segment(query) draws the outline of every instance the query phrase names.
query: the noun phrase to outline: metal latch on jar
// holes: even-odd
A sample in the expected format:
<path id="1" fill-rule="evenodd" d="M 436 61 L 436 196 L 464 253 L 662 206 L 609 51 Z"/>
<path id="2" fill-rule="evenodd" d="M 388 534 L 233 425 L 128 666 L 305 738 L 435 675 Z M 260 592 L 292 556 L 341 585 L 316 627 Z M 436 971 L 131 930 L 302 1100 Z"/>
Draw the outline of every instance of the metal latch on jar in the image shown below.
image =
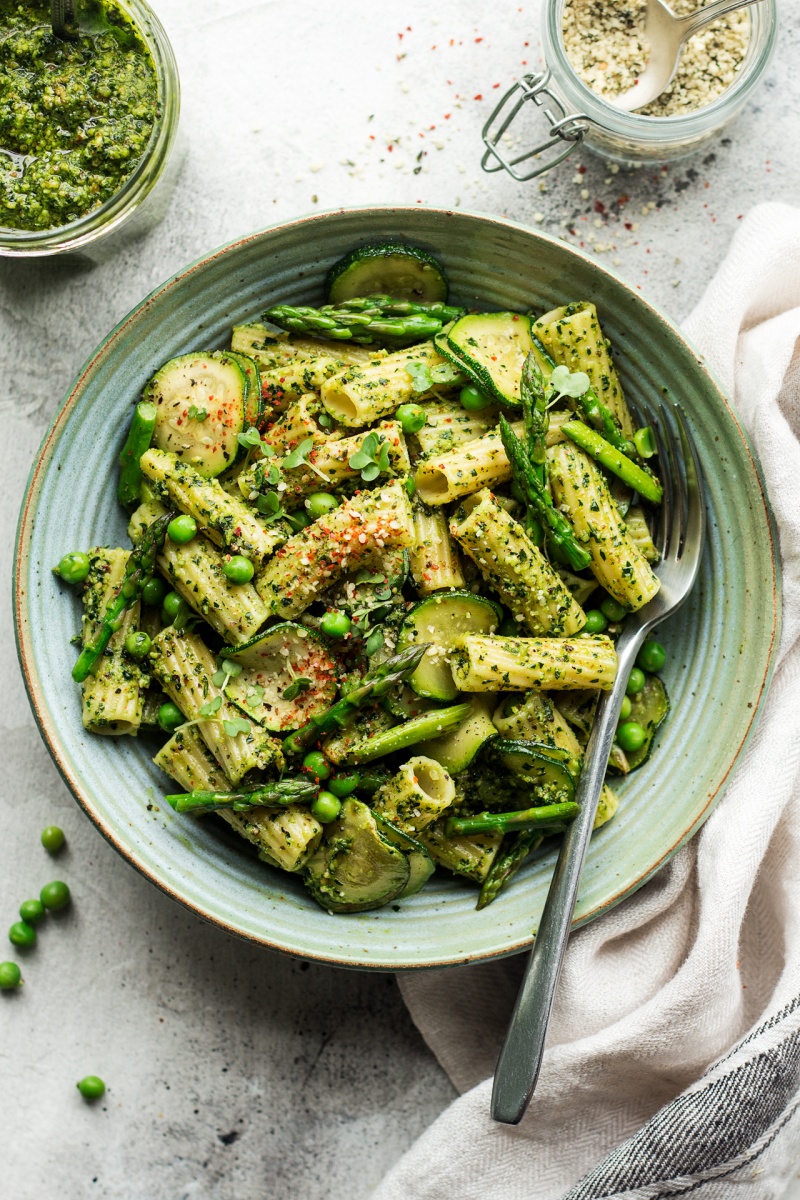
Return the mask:
<path id="1" fill-rule="evenodd" d="M 583 139 L 588 129 L 589 117 L 581 113 L 568 114 L 562 102 L 549 88 L 551 73 L 548 67 L 543 73 L 525 75 L 506 92 L 483 127 L 482 138 L 487 148 L 481 163 L 483 169 L 489 173 L 503 169 L 520 182 L 536 177 L 562 162 Z M 522 108 L 528 100 L 534 102 L 548 122 L 550 137 L 521 154 L 510 158 L 500 147 L 501 139 L 507 134 Z M 558 153 L 539 162 L 523 174 L 515 169 L 517 165 L 539 156 L 560 143 L 562 147 Z M 549 107 L 543 107 L 545 100 L 551 101 Z"/>

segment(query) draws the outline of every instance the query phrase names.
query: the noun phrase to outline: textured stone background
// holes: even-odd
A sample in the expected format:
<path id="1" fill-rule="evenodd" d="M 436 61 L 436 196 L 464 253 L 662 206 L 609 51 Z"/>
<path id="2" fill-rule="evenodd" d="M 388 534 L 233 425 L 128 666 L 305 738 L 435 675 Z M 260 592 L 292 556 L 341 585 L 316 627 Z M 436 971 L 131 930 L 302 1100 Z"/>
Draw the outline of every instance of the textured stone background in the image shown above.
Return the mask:
<path id="1" fill-rule="evenodd" d="M 201 924 L 146 883 L 111 850 L 66 794 L 34 727 L 16 664 L 9 600 L 13 531 L 29 468 L 58 402 L 93 346 L 144 294 L 189 261 L 238 234 L 305 212 L 351 204 L 419 202 L 509 215 L 588 246 L 677 320 L 689 312 L 720 260 L 742 213 L 761 200 L 798 201 L 800 15 L 796 0 L 781 3 L 784 29 L 766 85 L 737 123 L 696 156 L 668 168 L 615 174 L 580 150 L 543 189 L 480 173 L 479 129 L 500 89 L 538 59 L 537 4 L 489 6 L 470 0 L 290 3 L 286 0 L 160 0 L 157 6 L 180 59 L 189 154 L 170 212 L 158 231 L 101 266 L 0 263 L 0 420 L 5 454 L 2 475 L 2 629 L 0 925 L 50 877 L 66 877 L 76 898 L 71 910 L 42 930 L 39 947 L 25 957 L 22 993 L 0 997 L 0 1138 L 4 1194 L 23 1200 L 96 1198 L 191 1200 L 360 1200 L 454 1094 L 411 1024 L 391 977 L 341 972 L 257 951 Z M 38 844 L 39 830 L 53 820 L 68 832 L 69 850 L 53 864 Z M 89 1108 L 73 1085 L 86 1072 L 99 1072 L 110 1085 L 104 1104 Z"/>

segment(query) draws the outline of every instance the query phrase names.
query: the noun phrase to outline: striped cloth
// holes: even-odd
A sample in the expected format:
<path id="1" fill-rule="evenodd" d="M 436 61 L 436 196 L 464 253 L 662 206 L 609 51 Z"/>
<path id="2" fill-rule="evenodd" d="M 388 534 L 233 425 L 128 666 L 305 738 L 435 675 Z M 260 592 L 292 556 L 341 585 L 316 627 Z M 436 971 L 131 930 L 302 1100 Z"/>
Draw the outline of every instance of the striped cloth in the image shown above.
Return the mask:
<path id="1" fill-rule="evenodd" d="M 422 1034 L 461 1094 L 386 1177 L 372 1200 L 600 1200 L 617 1197 L 653 1200 L 690 1193 L 697 1198 L 769 1200 L 784 1193 L 800 1166 L 800 609 L 800 210 L 771 203 L 751 211 L 686 329 L 734 400 L 760 457 L 780 533 L 784 575 L 784 621 L 778 663 L 762 720 L 720 804 L 699 835 L 641 891 L 570 941 L 537 1092 L 526 1117 L 516 1129 L 494 1124 L 489 1117 L 491 1076 L 524 964 L 516 959 L 401 978 L 402 993 Z"/>

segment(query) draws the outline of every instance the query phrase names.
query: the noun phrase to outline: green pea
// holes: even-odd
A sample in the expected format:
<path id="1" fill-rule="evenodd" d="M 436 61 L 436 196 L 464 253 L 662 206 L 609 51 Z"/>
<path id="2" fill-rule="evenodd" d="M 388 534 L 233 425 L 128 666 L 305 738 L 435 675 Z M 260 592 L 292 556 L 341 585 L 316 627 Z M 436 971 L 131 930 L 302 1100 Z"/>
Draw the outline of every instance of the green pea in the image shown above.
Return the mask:
<path id="1" fill-rule="evenodd" d="M 490 397 L 473 385 L 467 385 L 461 389 L 459 397 L 461 405 L 466 411 L 480 411 L 489 406 L 492 402 Z"/>
<path id="2" fill-rule="evenodd" d="M 94 1101 L 100 1099 L 104 1094 L 106 1090 L 106 1086 L 103 1080 L 99 1077 L 95 1075 L 88 1075 L 79 1081 L 76 1086 L 83 1098 L 90 1101 Z"/>
<path id="3" fill-rule="evenodd" d="M 22 921 L 30 925 L 36 925 L 45 917 L 45 907 L 39 899 L 32 899 L 23 902 L 20 906 L 19 913 Z"/>
<path id="4" fill-rule="evenodd" d="M 32 947 L 36 942 L 37 936 L 35 928 L 24 921 L 20 921 L 15 923 L 10 927 L 8 936 L 10 941 L 15 945 L 21 947 Z"/>
<path id="5" fill-rule="evenodd" d="M 515 618 L 511 616 L 507 616 L 499 625 L 497 631 L 497 635 L 503 637 L 518 637 L 523 635 L 523 628 L 522 623 L 517 622 Z"/>
<path id="6" fill-rule="evenodd" d="M 632 703 L 629 695 L 624 695 L 620 711 L 619 722 L 620 723 L 627 721 L 630 716 L 632 709 Z"/>
<path id="7" fill-rule="evenodd" d="M 338 611 L 331 611 L 324 614 L 320 622 L 320 628 L 323 633 L 330 637 L 339 638 L 343 638 L 350 632 L 351 626 L 351 622 L 344 612 Z"/>
<path id="8" fill-rule="evenodd" d="M 640 749 L 646 740 L 647 734 L 643 726 L 637 722 L 629 721 L 619 726 L 616 733 L 616 740 L 623 750 L 627 752 L 632 752 Z"/>
<path id="9" fill-rule="evenodd" d="M 71 552 L 63 555 L 54 571 L 65 583 L 73 585 L 83 582 L 87 578 L 90 568 L 89 556 L 83 552 Z"/>
<path id="10" fill-rule="evenodd" d="M 164 597 L 162 605 L 162 616 L 166 624 L 172 623 L 182 609 L 182 605 L 185 603 L 180 595 L 174 591 L 170 591 Z"/>
<path id="11" fill-rule="evenodd" d="M 598 609 L 586 610 L 586 623 L 583 628 L 582 632 L 593 634 L 599 634 L 604 633 L 608 626 L 608 621 L 603 612 Z"/>
<path id="12" fill-rule="evenodd" d="M 666 662 L 666 651 L 663 645 L 655 640 L 647 640 L 637 654 L 636 663 L 644 672 L 657 673 L 662 670 Z"/>
<path id="13" fill-rule="evenodd" d="M 160 577 L 154 576 L 144 584 L 141 595 L 144 603 L 151 606 L 161 606 L 167 594 L 167 585 Z"/>
<path id="14" fill-rule="evenodd" d="M 305 507 L 312 520 L 316 520 L 321 517 L 330 512 L 339 506 L 339 502 L 336 497 L 329 493 L 325 492 L 313 492 L 305 499 Z"/>
<path id="15" fill-rule="evenodd" d="M 649 458 L 653 456 L 657 453 L 657 446 L 652 428 L 649 426 L 638 428 L 634 433 L 634 443 L 635 451 L 643 458 Z"/>
<path id="16" fill-rule="evenodd" d="M 165 732 L 171 734 L 184 722 L 184 716 L 176 705 L 173 702 L 169 701 L 161 705 L 157 712 L 157 722 L 160 728 Z"/>
<path id="17" fill-rule="evenodd" d="M 411 403 L 401 405 L 396 411 L 395 416 L 405 434 L 414 434 L 424 427 L 427 422 L 427 415 L 423 406 Z"/>
<path id="18" fill-rule="evenodd" d="M 249 559 L 241 555 L 233 555 L 223 563 L 223 572 L 228 580 L 235 584 L 245 584 L 250 582 L 254 574 L 254 565 Z"/>
<path id="19" fill-rule="evenodd" d="M 193 540 L 198 531 L 197 523 L 192 517 L 187 514 L 182 514 L 175 517 L 168 525 L 167 530 L 167 534 L 171 541 L 177 544 L 182 545 L 186 544 Z"/>
<path id="20" fill-rule="evenodd" d="M 136 631 L 127 635 L 124 645 L 125 652 L 132 658 L 138 661 L 146 658 L 150 651 L 151 647 L 151 640 L 148 634 L 143 631 Z"/>
<path id="21" fill-rule="evenodd" d="M 15 962 L 7 961 L 0 964 L 0 990 L 13 990 L 20 986 L 22 980 L 20 968 Z"/>
<path id="22" fill-rule="evenodd" d="M 331 774 L 331 766 L 323 753 L 319 751 L 311 751 L 304 758 L 302 762 L 303 768 L 310 772 L 318 781 L 327 780 Z"/>
<path id="23" fill-rule="evenodd" d="M 62 881 L 52 881 L 44 886 L 40 892 L 40 900 L 45 908 L 51 911 L 59 911 L 68 905 L 71 898 L 70 890 L 67 884 Z"/>
<path id="24" fill-rule="evenodd" d="M 635 667 L 631 670 L 625 689 L 628 695 L 635 695 L 642 691 L 646 682 L 646 677 L 641 669 Z"/>
<path id="25" fill-rule="evenodd" d="M 360 779 L 358 773 L 352 773 L 350 774 L 337 776 L 331 779 L 328 784 L 328 790 L 336 797 L 340 799 L 344 798 L 350 795 L 357 789 Z"/>
<path id="26" fill-rule="evenodd" d="M 610 623 L 618 623 L 622 621 L 626 615 L 626 609 L 612 597 L 606 596 L 599 605 L 600 610 Z"/>
<path id="27" fill-rule="evenodd" d="M 302 510 L 297 511 L 286 515 L 286 520 L 294 532 L 298 532 L 305 528 L 311 524 L 311 518 Z"/>
<path id="28" fill-rule="evenodd" d="M 61 849 L 65 842 L 65 836 L 62 829 L 54 824 L 45 828 L 42 832 L 40 838 L 42 846 L 51 854 L 55 854 Z"/>
<path id="29" fill-rule="evenodd" d="M 310 806 L 310 812 L 320 824 L 327 824 L 333 821 L 338 817 L 342 807 L 340 799 L 331 792 L 322 790 Z"/>

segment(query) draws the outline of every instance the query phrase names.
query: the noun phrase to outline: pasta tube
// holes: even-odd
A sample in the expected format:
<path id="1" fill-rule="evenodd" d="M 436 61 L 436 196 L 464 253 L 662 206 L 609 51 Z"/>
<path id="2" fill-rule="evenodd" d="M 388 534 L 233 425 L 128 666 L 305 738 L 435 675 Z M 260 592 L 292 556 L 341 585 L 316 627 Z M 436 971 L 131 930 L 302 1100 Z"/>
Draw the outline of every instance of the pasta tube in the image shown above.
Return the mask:
<path id="1" fill-rule="evenodd" d="M 416 468 L 414 480 L 419 497 L 430 506 L 444 505 L 482 489 L 506 482 L 512 478 L 512 469 L 505 452 L 499 431 L 495 430 L 448 452 L 426 459 Z M 511 426 L 517 436 L 524 437 L 524 423 L 516 422 Z"/>
<path id="2" fill-rule="evenodd" d="M 451 539 L 446 515 L 442 509 L 432 510 L 421 504 L 416 504 L 413 509 L 414 543 L 410 551 L 410 570 L 419 594 L 424 597 L 440 589 L 459 589 L 465 587 L 465 579 L 462 571 L 458 553 Z"/>
<path id="3" fill-rule="evenodd" d="M 495 408 L 484 409 L 479 412 L 469 412 L 463 408 L 457 399 L 432 399 L 425 404 L 426 423 L 415 435 L 423 457 L 444 453 L 483 436 L 497 424 L 497 412 Z"/>
<path id="4" fill-rule="evenodd" d="M 499 831 L 470 835 L 446 834 L 447 817 L 445 817 L 428 826 L 414 836 L 428 851 L 437 864 L 480 883 L 486 878 L 502 843 L 503 833 Z"/>
<path id="5" fill-rule="evenodd" d="M 188 464 L 178 459 L 174 454 L 151 448 L 141 458 L 141 468 L 147 478 L 164 487 L 176 505 L 194 518 L 202 532 L 216 544 L 248 557 L 257 568 L 286 539 L 280 531 L 262 526 L 244 502 L 226 493 L 216 479 L 204 479 Z"/>
<path id="6" fill-rule="evenodd" d="M 97 669 L 82 682 L 82 722 L 88 731 L 107 736 L 136 735 L 141 724 L 144 695 L 142 670 L 123 652 L 126 636 L 138 627 L 140 605 L 138 601 L 125 610 L 119 629 L 113 634 L 103 655 L 99 658 Z M 129 552 L 123 549 L 98 548 L 90 551 L 90 569 L 83 594 L 82 642 L 84 646 L 94 641 L 103 614 L 122 583 Z"/>
<path id="7" fill-rule="evenodd" d="M 211 791 L 230 791 L 231 785 L 200 734 L 197 725 L 177 730 L 153 758 L 153 762 L 180 785 L 186 791 L 200 790 Z"/>
<path id="8" fill-rule="evenodd" d="M 414 834 L 424 829 L 440 816 L 442 812 L 452 804 L 456 795 L 454 783 L 447 771 L 435 760 L 419 755 L 408 760 L 390 780 L 377 791 L 372 802 L 372 809 L 407 833 Z"/>
<path id="9" fill-rule="evenodd" d="M 445 360 L 439 356 L 431 343 L 425 343 L 386 355 L 362 365 L 354 365 L 337 374 L 321 385 L 321 397 L 324 407 L 341 424 L 355 428 L 370 424 L 394 412 L 397 407 L 408 401 L 417 401 L 433 393 L 435 386 L 420 390 L 416 390 L 413 375 L 407 368 L 416 364 L 427 369 L 445 365 Z"/>
<path id="10" fill-rule="evenodd" d="M 600 471 L 589 456 L 566 441 L 547 452 L 551 464 L 550 477 L 555 501 L 568 516 L 578 539 L 586 544 L 592 556 L 591 569 L 599 583 L 628 611 L 637 611 L 658 593 L 660 583 L 644 556 L 629 537 L 623 520 Z"/>
<path id="11" fill-rule="evenodd" d="M 533 688 L 558 690 L 575 688 L 610 690 L 616 677 L 617 657 L 613 642 L 606 636 L 582 636 L 575 639 L 537 638 L 502 638 L 470 634 L 462 640 L 462 644 L 451 652 L 450 663 L 454 679 L 460 690 L 467 692 L 502 691 L 521 691 Z"/>
<path id="12" fill-rule="evenodd" d="M 475 562 L 483 576 L 518 621 L 523 620 L 532 634 L 569 635 L 577 633 L 586 622 L 585 614 L 543 555 L 526 534 L 522 526 L 509 515 L 487 489 L 469 499 L 458 511 L 449 525 L 452 535 Z"/>
<path id="13" fill-rule="evenodd" d="M 255 579 L 255 588 L 271 614 L 287 619 L 298 616 L 319 594 L 347 572 L 356 568 L 375 551 L 394 546 L 407 547 L 413 543 L 413 525 L 409 498 L 402 484 L 396 483 L 370 491 L 361 491 L 289 539 Z"/>

